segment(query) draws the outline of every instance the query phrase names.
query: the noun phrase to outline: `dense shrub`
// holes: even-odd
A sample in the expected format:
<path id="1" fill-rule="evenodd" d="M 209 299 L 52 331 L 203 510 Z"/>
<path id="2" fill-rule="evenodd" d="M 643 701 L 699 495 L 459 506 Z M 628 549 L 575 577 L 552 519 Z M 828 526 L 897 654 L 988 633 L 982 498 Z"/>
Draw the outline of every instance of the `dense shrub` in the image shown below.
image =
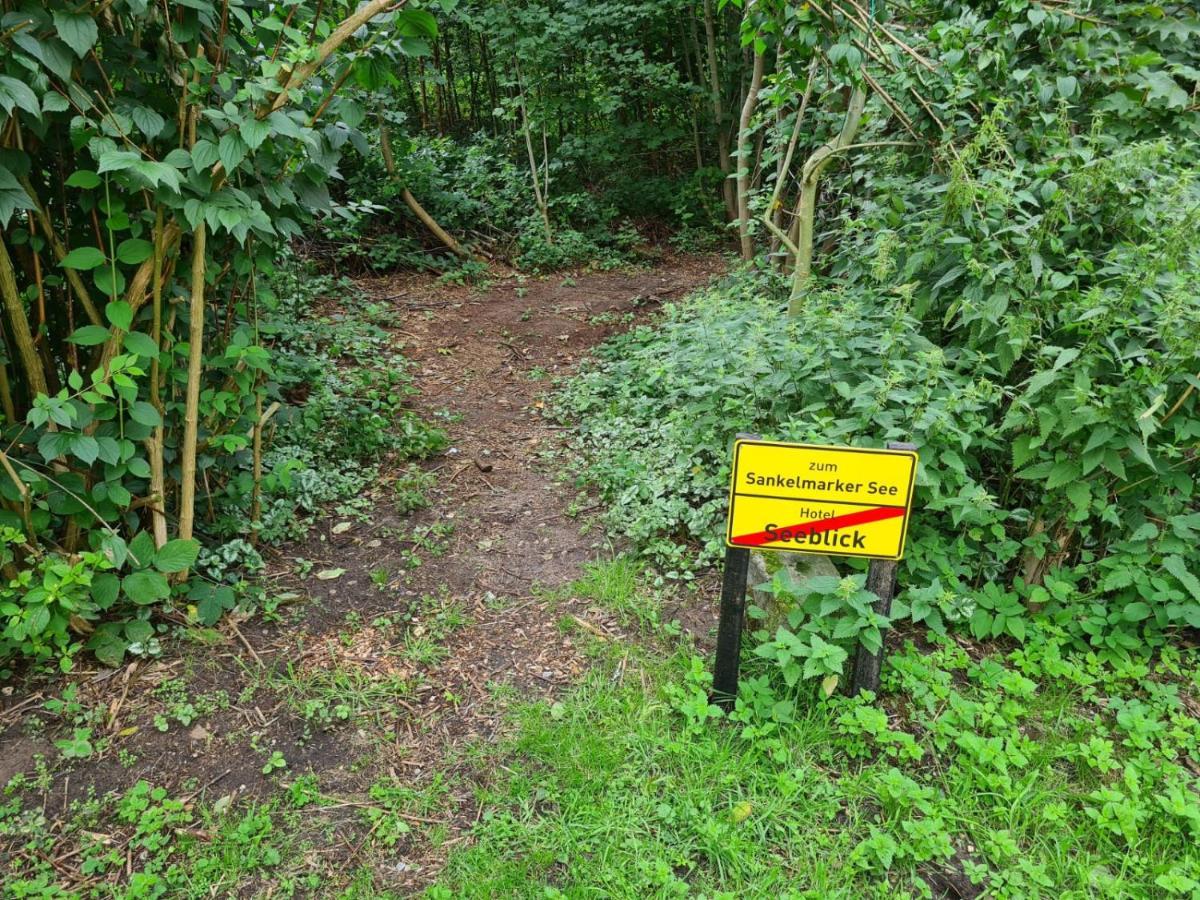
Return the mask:
<path id="1" fill-rule="evenodd" d="M 745 270 L 681 305 L 669 307 L 662 322 L 615 339 L 563 396 L 564 411 L 581 419 L 586 475 L 614 505 L 611 521 L 669 570 L 682 571 L 693 558 L 678 545 L 681 537 L 701 541 L 700 562 L 713 562 L 720 548 L 730 440 L 740 430 L 791 440 L 880 446 L 889 439 L 913 440 L 923 455 L 900 609 L 940 629 L 950 620 L 967 622 L 978 636 L 1023 635 L 1025 605 L 1045 606 L 1079 637 L 1117 655 L 1140 645 L 1136 631 L 1200 625 L 1200 556 L 1194 538 L 1200 524 L 1193 468 L 1200 420 L 1194 386 L 1200 350 L 1200 261 L 1193 239 L 1200 193 L 1191 175 L 1194 150 L 1159 141 L 1104 154 L 1083 140 L 1051 169 L 1010 164 L 994 119 L 961 156 L 965 166 L 915 184 L 899 175 L 881 179 L 846 223 L 833 277 L 812 290 L 800 317 L 786 318 L 780 277 Z"/>

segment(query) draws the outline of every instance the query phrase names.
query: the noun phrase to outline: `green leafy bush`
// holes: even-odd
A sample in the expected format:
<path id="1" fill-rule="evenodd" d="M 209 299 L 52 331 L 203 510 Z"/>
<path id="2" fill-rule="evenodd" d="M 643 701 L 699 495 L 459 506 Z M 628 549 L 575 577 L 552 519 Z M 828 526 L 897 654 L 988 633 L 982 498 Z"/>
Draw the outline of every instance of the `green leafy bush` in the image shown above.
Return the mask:
<path id="1" fill-rule="evenodd" d="M 1200 342 L 1200 261 L 1194 239 L 1200 192 L 1191 174 L 1196 149 L 1157 141 L 1106 152 L 1096 138 L 1055 131 L 1053 168 L 1014 162 L 1003 117 L 996 113 L 956 158 L 961 162 L 947 178 L 933 173 L 916 184 L 898 169 L 885 170 L 847 219 L 831 279 L 812 286 L 800 317 L 786 318 L 780 277 L 747 270 L 665 312 L 662 321 L 615 339 L 564 393 L 562 412 L 580 421 L 583 479 L 597 485 L 612 506 L 611 521 L 673 575 L 720 552 L 730 441 L 738 430 L 798 441 L 879 446 L 888 440 L 912 440 L 923 454 L 899 611 L 940 631 L 950 622 L 967 622 L 978 635 L 1024 637 L 1024 609 L 1032 603 L 1104 653 L 1124 655 L 1174 627 L 1200 625 L 1194 445 L 1200 433 L 1196 388 Z M 700 541 L 698 558 L 679 550 L 681 539 Z M 1012 587 L 997 594 L 983 590 L 992 583 Z"/>

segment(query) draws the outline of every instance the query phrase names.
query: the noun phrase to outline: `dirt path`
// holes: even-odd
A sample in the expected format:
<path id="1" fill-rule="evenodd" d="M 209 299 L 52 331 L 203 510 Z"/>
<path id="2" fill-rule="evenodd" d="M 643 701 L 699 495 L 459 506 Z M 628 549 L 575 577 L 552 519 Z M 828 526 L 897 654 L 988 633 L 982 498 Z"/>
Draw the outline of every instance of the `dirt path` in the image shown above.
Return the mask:
<path id="1" fill-rule="evenodd" d="M 295 840 L 317 848 L 302 857 L 334 879 L 370 869 L 374 889 L 406 893 L 427 882 L 478 816 L 463 752 L 474 741 L 493 741 L 505 698 L 550 693 L 572 682 L 587 663 L 561 622 L 566 619 L 589 631 L 616 633 L 616 623 L 578 601 L 547 596 L 579 576 L 583 562 L 609 552 L 608 540 L 594 530 L 583 534 L 574 489 L 554 479 L 564 432 L 543 416 L 541 398 L 552 378 L 571 371 L 589 348 L 664 300 L 679 299 L 720 269 L 712 257 L 674 257 L 654 269 L 499 280 L 486 289 L 441 286 L 423 276 L 365 280 L 357 287 L 403 312 L 395 337 L 414 366 L 417 411 L 426 419 L 446 419 L 452 447 L 423 468 L 436 478 L 426 509 L 405 516 L 397 506 L 396 483 L 405 467 L 384 474 L 361 514 L 322 518 L 304 543 L 267 559 L 272 594 L 304 598 L 280 609 L 273 625 L 256 620 L 225 625 L 217 635 L 197 634 L 198 647 L 175 646 L 163 660 L 77 676 L 84 725 L 112 740 L 103 752 L 70 766 L 53 746 L 69 728 L 37 725 L 42 697 L 6 689 L 0 719 L 0 786 L 44 756 L 51 770 L 38 787 L 47 817 L 54 822 L 72 801 L 148 782 L 193 805 L 267 799 L 305 774 L 315 775 L 322 801 Z M 374 804 L 413 826 L 410 833 L 386 842 L 360 813 Z M 55 866 L 62 884 L 79 889 L 98 882 L 80 873 L 69 856 Z M 261 881 L 241 888 L 249 896 L 271 886 Z M 109 822 L 115 846 L 125 839 L 120 825 Z M 285 764 L 264 774 L 275 750 Z"/>

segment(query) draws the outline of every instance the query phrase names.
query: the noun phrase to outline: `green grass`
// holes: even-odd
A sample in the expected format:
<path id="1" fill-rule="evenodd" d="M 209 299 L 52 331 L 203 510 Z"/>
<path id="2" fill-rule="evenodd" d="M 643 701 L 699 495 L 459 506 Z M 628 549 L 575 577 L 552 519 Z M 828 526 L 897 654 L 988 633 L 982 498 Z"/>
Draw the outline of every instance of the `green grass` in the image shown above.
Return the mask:
<path id="1" fill-rule="evenodd" d="M 473 845 L 457 852 L 430 897 L 913 897 L 942 895 L 950 884 L 998 897 L 1200 897 L 1200 804 L 1187 758 L 1200 748 L 1200 727 L 1182 700 L 1197 693 L 1194 659 L 1169 651 L 1149 665 L 1108 666 L 1066 651 L 1051 625 L 1044 622 L 1022 650 L 973 658 L 951 640 L 893 655 L 885 682 L 883 703 L 781 692 L 773 672 L 749 655 L 739 710 L 726 720 L 706 702 L 706 665 L 685 648 L 664 654 L 660 648 L 610 648 L 611 663 L 598 665 L 567 698 L 515 709 L 516 736 L 491 759 L 501 777 L 480 795 L 485 808 Z M 606 599 L 617 610 L 637 603 L 624 562 L 591 567 L 575 593 Z M 614 660 L 627 651 L 633 658 L 622 668 Z"/>
<path id="2" fill-rule="evenodd" d="M 419 848 L 451 847 L 447 865 L 426 898 L 894 898 L 980 895 L 1001 898 L 1200 897 L 1199 671 L 1194 649 L 1165 649 L 1151 659 L 1112 664 L 1073 650 L 1063 631 L 1036 618 L 1023 645 L 975 647 L 917 633 L 887 660 L 881 697 L 822 699 L 812 681 L 787 691 L 774 664 L 746 650 L 740 704 L 727 716 L 708 703 L 708 663 L 667 626 L 649 627 L 637 641 L 592 641 L 593 667 L 566 696 L 523 702 L 508 685 L 495 685 L 493 700 L 509 717 L 502 744 L 469 744 L 427 782 L 380 774 L 350 796 L 325 796 L 317 776 L 281 770 L 274 792 L 258 800 L 195 804 L 140 783 L 123 793 L 77 802 L 59 825 L 46 821 L 39 798 L 50 782 L 19 775 L 0 795 L 0 840 L 18 852 L 0 865 L 7 896 L 52 896 L 57 874 L 47 860 L 66 851 L 102 883 L 84 896 L 395 896 L 396 862 Z M 657 610 L 657 594 L 641 589 L 636 564 L 620 557 L 590 566 L 570 593 L 616 611 Z M 338 702 L 348 702 L 361 728 L 382 727 L 368 713 L 399 685 L 358 683 L 341 672 L 291 683 L 295 702 L 314 701 L 334 719 Z M 480 815 L 466 842 L 451 832 L 471 771 Z"/>

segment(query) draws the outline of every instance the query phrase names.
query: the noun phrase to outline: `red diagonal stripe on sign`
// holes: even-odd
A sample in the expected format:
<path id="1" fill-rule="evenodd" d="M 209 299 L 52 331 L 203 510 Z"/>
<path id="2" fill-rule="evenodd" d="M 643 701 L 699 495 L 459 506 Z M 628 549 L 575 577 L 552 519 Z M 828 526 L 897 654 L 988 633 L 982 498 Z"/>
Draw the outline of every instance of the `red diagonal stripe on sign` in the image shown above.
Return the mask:
<path id="1" fill-rule="evenodd" d="M 800 532 L 810 535 L 843 528 L 905 516 L 905 509 L 900 507 L 876 507 L 862 510 L 826 519 L 816 520 L 793 525 L 778 526 L 772 530 L 777 534 L 783 531 Z M 733 537 L 731 543 L 741 546 L 759 546 L 772 542 L 767 530 Z"/>

